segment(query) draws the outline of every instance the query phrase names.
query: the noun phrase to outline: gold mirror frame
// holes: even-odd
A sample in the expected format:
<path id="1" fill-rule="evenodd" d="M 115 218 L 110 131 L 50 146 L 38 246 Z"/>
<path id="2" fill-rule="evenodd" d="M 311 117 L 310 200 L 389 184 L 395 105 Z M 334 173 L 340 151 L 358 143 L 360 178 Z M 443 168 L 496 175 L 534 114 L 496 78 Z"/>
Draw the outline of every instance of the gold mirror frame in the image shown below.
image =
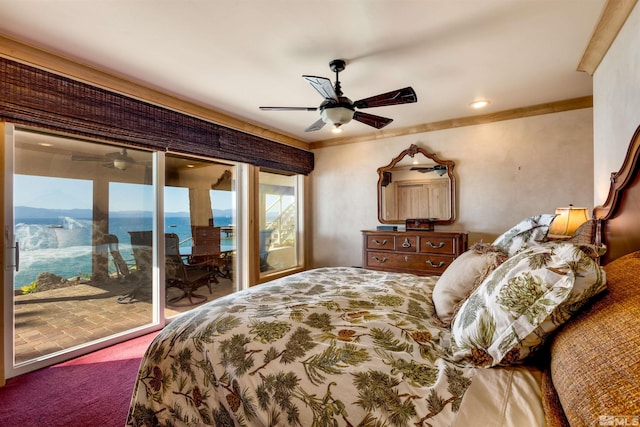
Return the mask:
<path id="1" fill-rule="evenodd" d="M 414 158 L 419 154 L 430 160 L 428 164 L 419 163 L 419 165 L 428 166 L 432 171 L 439 170 L 445 170 L 449 181 L 448 203 L 445 201 L 449 216 L 440 218 L 431 218 L 433 225 L 445 225 L 453 223 L 456 217 L 456 187 L 455 178 L 453 174 L 454 162 L 449 160 L 441 160 L 434 153 L 430 153 L 414 144 L 412 144 L 409 148 L 403 151 L 387 165 L 377 169 L 379 177 L 377 186 L 378 196 L 378 219 L 380 223 L 387 224 L 404 224 L 407 218 L 389 218 L 389 216 L 383 214 L 383 191 L 392 181 L 392 171 L 405 157 Z"/>

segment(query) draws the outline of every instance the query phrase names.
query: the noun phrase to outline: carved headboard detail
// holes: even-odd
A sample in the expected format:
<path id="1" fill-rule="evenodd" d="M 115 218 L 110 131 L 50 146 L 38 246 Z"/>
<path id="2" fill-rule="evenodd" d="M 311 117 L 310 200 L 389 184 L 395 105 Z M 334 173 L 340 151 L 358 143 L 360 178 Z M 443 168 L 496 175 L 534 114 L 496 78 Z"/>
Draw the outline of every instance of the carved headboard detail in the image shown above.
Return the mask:
<path id="1" fill-rule="evenodd" d="M 640 250 L 640 175 L 638 171 L 640 167 L 640 125 L 636 130 L 631 140 L 623 163 L 619 171 L 611 174 L 611 186 L 606 201 L 600 206 L 595 207 L 593 212 L 594 218 L 598 220 L 598 225 L 596 238 L 598 243 L 603 243 L 607 245 L 607 252 L 603 258 L 605 264 L 628 253 Z"/>

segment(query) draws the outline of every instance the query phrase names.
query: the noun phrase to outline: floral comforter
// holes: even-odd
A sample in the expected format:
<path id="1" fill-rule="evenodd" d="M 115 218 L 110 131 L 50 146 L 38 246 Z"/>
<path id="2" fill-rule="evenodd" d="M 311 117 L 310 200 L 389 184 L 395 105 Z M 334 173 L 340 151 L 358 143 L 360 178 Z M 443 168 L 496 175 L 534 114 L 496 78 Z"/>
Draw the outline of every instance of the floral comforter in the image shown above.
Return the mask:
<path id="1" fill-rule="evenodd" d="M 352 268 L 320 268 L 283 278 L 213 301 L 186 314 L 167 326 L 150 345 L 140 367 L 127 420 L 127 426 L 450 426 L 476 368 L 457 365 L 445 359 L 450 333 L 435 321 L 431 294 L 436 278 Z"/>

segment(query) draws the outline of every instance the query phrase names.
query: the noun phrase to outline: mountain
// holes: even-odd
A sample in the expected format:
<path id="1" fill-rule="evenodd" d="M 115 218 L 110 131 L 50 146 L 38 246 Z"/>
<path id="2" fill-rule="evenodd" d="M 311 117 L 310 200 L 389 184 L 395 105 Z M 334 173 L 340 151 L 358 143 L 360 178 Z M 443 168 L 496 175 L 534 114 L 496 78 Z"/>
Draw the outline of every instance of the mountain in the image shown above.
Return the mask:
<path id="1" fill-rule="evenodd" d="M 66 210 L 60 209 L 54 209 L 36 208 L 20 206 L 15 206 L 15 218 L 55 218 L 68 216 L 77 219 L 92 219 L 92 210 L 88 209 L 70 209 Z"/>
<path id="2" fill-rule="evenodd" d="M 38 219 L 47 218 L 70 217 L 76 219 L 92 219 L 92 209 L 56 209 L 36 208 L 21 206 L 15 206 L 15 214 L 16 218 L 31 218 Z M 109 214 L 112 218 L 141 217 L 151 217 L 153 212 L 147 211 L 116 211 Z M 213 209 L 214 218 L 232 217 L 233 209 Z M 165 212 L 165 217 L 189 217 L 189 212 Z"/>

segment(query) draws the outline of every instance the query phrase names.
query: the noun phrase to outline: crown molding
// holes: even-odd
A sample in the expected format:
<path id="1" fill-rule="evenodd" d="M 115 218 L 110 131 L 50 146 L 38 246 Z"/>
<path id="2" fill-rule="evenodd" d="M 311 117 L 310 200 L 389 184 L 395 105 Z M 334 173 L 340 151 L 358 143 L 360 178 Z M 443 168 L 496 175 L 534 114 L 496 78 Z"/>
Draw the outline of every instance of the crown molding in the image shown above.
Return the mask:
<path id="1" fill-rule="evenodd" d="M 418 125 L 379 131 L 371 134 L 354 137 L 337 138 L 321 141 L 310 143 L 311 150 L 352 143 L 368 141 L 401 136 L 476 125 L 553 113 L 593 107 L 593 96 L 586 96 L 584 97 L 576 98 L 507 110 L 481 115 L 477 115 L 445 120 Z"/>
<path id="2" fill-rule="evenodd" d="M 605 55 L 636 4 L 638 0 L 608 0 L 604 7 L 603 12 L 577 68 L 578 71 L 583 71 L 593 75 Z"/>

